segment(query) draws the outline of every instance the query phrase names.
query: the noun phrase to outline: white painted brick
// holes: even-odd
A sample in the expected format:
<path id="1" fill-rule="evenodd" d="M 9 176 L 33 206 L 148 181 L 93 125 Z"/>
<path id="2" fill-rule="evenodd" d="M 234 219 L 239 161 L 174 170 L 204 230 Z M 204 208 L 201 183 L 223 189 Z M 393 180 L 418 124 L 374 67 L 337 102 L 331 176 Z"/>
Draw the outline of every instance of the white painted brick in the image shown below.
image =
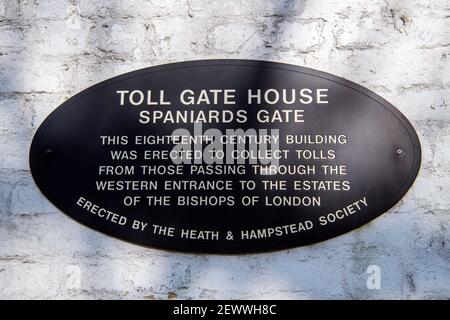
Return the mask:
<path id="1" fill-rule="evenodd" d="M 23 137 L 29 139 L 32 133 L 33 113 L 33 109 L 25 105 L 25 100 L 21 97 L 12 97 L 10 98 L 6 97 L 4 98 L 0 98 L 0 107 L 1 113 L 0 122 L 0 136 L 5 137 L 6 142 L 9 137 Z"/>
<path id="2" fill-rule="evenodd" d="M 80 54 L 85 51 L 89 38 L 91 24 L 89 20 L 78 18 L 77 19 L 55 20 L 39 20 L 27 31 L 26 38 L 27 48 L 29 48 L 29 53 L 32 57 L 36 57 L 42 55 L 58 56 L 70 54 Z"/>
<path id="3" fill-rule="evenodd" d="M 192 51 L 196 52 L 198 46 L 204 50 L 206 42 L 206 34 L 205 25 L 203 25 L 186 17 L 168 17 L 166 18 L 155 18 L 150 20 L 153 31 L 155 35 L 153 41 L 156 51 L 161 57 L 186 54 L 189 55 Z"/>
<path id="4" fill-rule="evenodd" d="M 59 92 L 65 90 L 63 63 L 52 58 L 45 58 L 41 56 L 37 59 L 31 55 L 27 56 L 22 54 L 16 55 L 10 55 L 0 56 L 0 74 L 5 75 L 0 78 L 0 93 L 17 92 Z"/>
<path id="5" fill-rule="evenodd" d="M 29 19 L 61 19 L 66 17 L 70 10 L 71 6 L 71 2 L 67 0 L 60 0 L 56 1 L 47 0 L 43 1 L 25 1 L 21 6 L 24 18 L 28 20 Z"/>
<path id="6" fill-rule="evenodd" d="M 28 149 L 31 144 L 31 134 L 28 138 L 20 137 L 8 136 L 0 136 L 0 143 L 1 147 L 0 158 L 0 169 L 17 170 L 29 170 L 28 159 Z"/>
<path id="7" fill-rule="evenodd" d="M 5 0 L 0 3 L 0 18 L 3 20 L 14 21 L 14 19 L 17 19 L 20 13 L 20 4 L 18 1 L 12 0 Z"/>
<path id="8" fill-rule="evenodd" d="M 95 1 L 81 0 L 76 3 L 79 12 L 81 16 L 104 17 L 144 17 L 146 18 L 158 16 L 185 14 L 187 11 L 186 1 L 178 0 L 173 1 L 155 0 L 150 1 L 146 0 L 129 0 L 111 3 L 111 1 L 105 0 Z"/>
<path id="9" fill-rule="evenodd" d="M 18 26 L 8 25 L 0 25 L 0 52 L 4 54 L 16 51 L 16 52 L 24 49 L 25 47 L 24 38 L 25 40 L 25 30 L 28 28 Z"/>
<path id="10" fill-rule="evenodd" d="M 253 24 L 237 22 L 227 23 L 221 24 L 213 28 L 213 29 L 209 36 L 209 40 L 212 44 L 212 48 L 221 52 L 227 53 L 246 52 L 250 52 L 259 48 L 263 45 L 262 39 L 260 37 L 259 33 L 260 31 L 258 27 Z"/>
<path id="11" fill-rule="evenodd" d="M 273 42 L 270 42 L 274 48 L 283 51 L 293 50 L 295 52 L 306 52 L 313 51 L 318 48 L 325 41 L 322 37 L 322 31 L 324 22 L 319 20 L 302 20 L 294 21 L 284 20 L 280 22 L 276 22 L 277 27 L 274 31 L 274 38 Z"/>
<path id="12" fill-rule="evenodd" d="M 141 0 L 110 1 L 106 0 L 18 1 L 8 0 L 0 3 L 0 298 L 167 299 L 173 292 L 178 298 L 229 299 L 249 298 L 300 299 L 320 298 L 339 299 L 408 299 L 412 298 L 445 299 L 450 298 L 449 265 L 450 172 L 449 51 L 450 9 L 446 0 L 273 1 Z M 129 71 L 163 63 L 206 58 L 262 59 L 296 64 L 336 74 L 367 87 L 388 100 L 408 117 L 417 131 L 422 145 L 422 169 L 412 188 L 393 209 L 359 229 L 334 239 L 310 246 L 255 255 L 220 256 L 216 255 L 184 254 L 140 247 L 108 237 L 77 223 L 54 207 L 41 193 L 29 174 L 28 153 L 32 135 L 48 114 L 69 97 L 98 82 Z M 381 290 L 366 290 L 366 269 L 369 264 L 379 265 L 382 273 Z M 67 288 L 69 266 L 80 267 L 80 288 Z"/>

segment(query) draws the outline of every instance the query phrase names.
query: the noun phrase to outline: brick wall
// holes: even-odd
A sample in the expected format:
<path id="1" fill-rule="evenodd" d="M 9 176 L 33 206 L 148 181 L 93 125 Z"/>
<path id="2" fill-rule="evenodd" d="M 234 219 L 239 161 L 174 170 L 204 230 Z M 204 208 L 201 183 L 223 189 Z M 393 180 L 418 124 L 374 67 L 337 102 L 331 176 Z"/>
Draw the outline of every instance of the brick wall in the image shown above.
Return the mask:
<path id="1" fill-rule="evenodd" d="M 450 59 L 450 5 L 448 1 L 390 0 L 238 1 L 88 0 L 2 0 L 0 7 L 0 298 L 332 298 L 450 298 Z M 34 132 L 46 116 L 67 98 L 95 83 L 128 71 L 169 62 L 209 58 L 261 59 L 295 64 L 333 73 L 367 87 L 390 101 L 408 117 L 418 132 L 423 150 L 422 169 L 413 187 L 398 205 L 376 220 L 357 230 L 334 239 L 310 246 L 264 254 L 235 256 L 182 254 L 138 247 L 103 235 L 80 225 L 61 213 L 44 198 L 32 181 L 28 165 L 28 150 Z M 366 285 L 368 265 L 379 265 L 381 272 L 381 290 L 369 290 Z"/>

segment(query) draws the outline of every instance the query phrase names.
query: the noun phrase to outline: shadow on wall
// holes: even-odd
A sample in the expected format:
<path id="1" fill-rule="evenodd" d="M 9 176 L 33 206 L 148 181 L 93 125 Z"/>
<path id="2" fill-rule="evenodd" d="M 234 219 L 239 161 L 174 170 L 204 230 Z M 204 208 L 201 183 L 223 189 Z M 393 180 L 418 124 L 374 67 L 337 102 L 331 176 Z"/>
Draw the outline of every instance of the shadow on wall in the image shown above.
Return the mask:
<path id="1" fill-rule="evenodd" d="M 69 236 L 60 234 L 62 240 L 69 242 L 69 248 L 62 244 L 54 244 L 61 256 L 50 260 L 56 264 L 49 268 L 57 271 L 60 284 L 54 297 L 65 291 L 68 297 L 107 298 L 242 298 L 319 298 L 323 297 L 348 298 L 378 297 L 378 292 L 365 290 L 365 281 L 357 276 L 364 275 L 364 267 L 373 263 L 382 252 L 366 243 L 359 233 L 361 229 L 333 240 L 306 247 L 256 255 L 212 255 L 176 253 L 138 247 L 106 236 L 80 225 L 55 211 L 49 214 L 52 219 L 58 215 L 73 231 Z M 32 91 L 42 88 L 30 74 L 36 73 L 36 62 L 41 63 L 40 52 L 28 47 L 30 43 L 28 31 L 30 27 L 17 18 L 6 22 L 13 31 L 14 36 L 3 38 L 0 60 L 3 80 L 0 92 L 2 102 L 17 98 L 24 103 L 23 113 L 28 114 L 23 117 L 13 108 L 7 107 L 3 110 L 5 117 L 18 124 L 14 140 L 0 132 L 0 139 L 7 139 L 8 148 L 24 157 L 28 152 L 35 115 L 28 100 L 34 99 Z M 105 10 L 105 14 L 90 20 L 80 15 L 76 2 L 71 1 L 67 4 L 66 17 L 66 27 L 75 30 L 89 28 L 87 35 L 88 51 L 76 53 L 74 61 L 69 51 L 59 62 L 65 71 L 63 78 L 65 83 L 57 85 L 67 97 L 81 90 L 80 78 L 88 83 L 101 80 L 106 68 L 111 76 L 121 73 L 126 56 L 116 52 L 109 47 L 108 37 L 118 17 L 123 15 L 124 1 L 112 1 Z M 280 42 L 289 30 L 285 28 L 281 30 L 277 26 L 294 16 L 301 16 L 306 5 L 306 1 L 274 1 L 273 11 L 260 18 L 268 25 L 272 24 L 276 34 L 262 34 L 264 43 L 274 43 L 274 38 Z M 0 184 L 7 180 L 9 194 L 21 183 L 32 183 L 26 169 L 2 168 L 0 170 Z M 81 281 L 79 288 L 65 289 L 66 278 L 59 268 L 65 264 L 79 266 Z M 23 252 L 24 248 L 13 240 L 19 236 L 11 226 L 11 232 L 1 234 L 2 242 L 7 243 L 11 252 Z M 10 205 L 3 204 L 0 219 L 2 226 L 11 224 L 8 214 Z M 43 31 L 41 43 L 53 43 L 52 38 L 59 35 Z M 351 28 L 361 34 L 353 37 L 370 38 L 369 30 L 364 28 Z M 358 73 L 359 65 L 348 63 L 346 74 Z M 11 203 L 11 195 L 0 194 L 2 203 Z M 148 61 L 146 57 L 137 55 L 135 63 L 144 64 Z M 270 81 L 262 71 L 258 77 L 262 84 Z M 261 57 L 256 47 L 254 54 L 246 58 Z M 44 235 L 40 241 L 45 245 L 51 245 Z M 379 11 L 390 12 L 389 4 Z M 443 79 L 445 75 L 439 70 L 437 76 Z M 298 34 L 298 42 L 307 35 Z M 267 54 L 266 60 L 278 59 Z M 365 54 L 361 50 L 354 53 L 361 56 Z M 222 52 L 217 58 L 228 58 Z M 392 298 L 398 297 L 398 292 L 392 292 Z M 378 74 L 383 74 L 383 70 L 377 69 Z M 45 80 L 46 74 L 38 74 Z M 391 298 L 384 292 L 383 298 Z M 157 56 L 160 61 L 166 58 Z M 133 30 L 142 30 L 136 26 Z M 277 54 L 275 49 L 269 52 Z M 36 193 L 40 192 L 34 187 Z"/>
<path id="2" fill-rule="evenodd" d="M 61 257 L 69 267 L 79 267 L 81 280 L 79 289 L 68 289 L 68 297 L 126 297 L 126 291 L 134 291 L 134 297 L 161 298 L 188 298 L 192 297 L 205 298 L 246 298 L 273 297 L 310 298 L 321 294 L 310 291 L 313 283 L 311 276 L 321 263 L 326 263 L 328 259 L 314 259 L 314 264 L 306 264 L 314 254 L 314 246 L 265 254 L 228 256 L 175 253 L 136 247 L 105 236 L 79 225 L 76 227 L 73 221 L 64 217 L 64 220 L 76 230 L 69 235 L 79 242 L 71 243 L 70 254 Z M 70 54 L 60 60 L 61 66 L 65 71 L 63 78 L 66 82 L 58 85 L 67 97 L 82 89 L 72 83 L 80 84 L 80 75 L 87 81 L 98 80 L 98 73 L 102 71 L 104 60 L 124 60 L 122 56 L 109 51 L 107 39 L 116 18 L 122 14 L 122 3 L 117 1 L 111 3 L 108 8 L 109 15 L 96 21 L 86 21 L 80 16 L 76 4 L 71 2 L 67 5 L 66 28 L 82 33 L 81 29 L 89 27 L 87 43 L 91 52 L 78 52 L 73 61 Z M 26 96 L 42 86 L 29 83 L 29 75 L 41 52 L 29 47 L 29 27 L 19 22 L 14 28 L 19 29 L 22 36 L 18 38 L 10 38 L 12 48 L 20 47 L 29 54 L 23 59 L 4 59 L 5 67 L 15 72 L 6 72 L 8 80 L 4 82 L 14 84 L 1 90 L 3 96 Z M 297 1 L 277 1 L 272 12 L 265 19 L 274 25 L 273 29 L 279 31 L 278 27 L 286 18 L 300 14 Z M 273 36 L 279 41 L 283 41 L 283 33 L 264 35 L 264 42 L 273 43 Z M 54 43 L 51 37 L 59 37 L 50 31 L 41 34 L 43 42 Z M 27 171 L 25 178 L 23 174 L 14 175 L 15 183 L 20 183 L 24 179 L 29 179 Z M 258 77 L 262 85 L 270 81 L 262 71 Z M 18 141 L 16 148 L 28 151 L 29 145 Z M 65 264 L 58 261 L 48 269 L 55 270 Z M 31 128 L 24 139 L 31 141 L 31 132 L 37 128 Z M 64 291 L 65 280 L 63 276 L 59 289 Z M 25 102 L 26 112 L 34 112 L 30 106 Z M 77 269 L 69 268 L 70 275 L 78 273 Z M 299 264 L 298 270 L 291 270 L 290 266 Z M 119 70 L 108 70 L 113 74 Z M 50 215 L 61 215 L 58 211 Z M 105 64 L 109 69 L 112 64 Z M 300 34 L 298 41 L 302 41 Z M 329 266 L 331 275 L 333 270 Z"/>

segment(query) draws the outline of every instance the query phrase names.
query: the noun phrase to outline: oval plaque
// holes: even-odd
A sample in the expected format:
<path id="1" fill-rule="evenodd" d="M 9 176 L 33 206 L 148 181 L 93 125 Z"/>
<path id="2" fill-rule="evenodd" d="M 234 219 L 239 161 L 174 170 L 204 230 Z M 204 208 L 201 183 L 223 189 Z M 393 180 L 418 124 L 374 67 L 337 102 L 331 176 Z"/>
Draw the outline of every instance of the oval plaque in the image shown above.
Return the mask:
<path id="1" fill-rule="evenodd" d="M 418 137 L 408 120 L 388 102 L 365 88 L 333 75 L 297 66 L 271 62 L 238 60 L 206 60 L 170 64 L 134 71 L 94 85 L 66 101 L 45 120 L 34 137 L 30 152 L 30 166 L 34 180 L 44 194 L 55 206 L 80 223 L 109 235 L 141 245 L 193 252 L 235 253 L 274 250 L 309 244 L 334 237 L 359 227 L 379 216 L 397 203 L 412 185 L 420 167 L 421 151 Z"/>

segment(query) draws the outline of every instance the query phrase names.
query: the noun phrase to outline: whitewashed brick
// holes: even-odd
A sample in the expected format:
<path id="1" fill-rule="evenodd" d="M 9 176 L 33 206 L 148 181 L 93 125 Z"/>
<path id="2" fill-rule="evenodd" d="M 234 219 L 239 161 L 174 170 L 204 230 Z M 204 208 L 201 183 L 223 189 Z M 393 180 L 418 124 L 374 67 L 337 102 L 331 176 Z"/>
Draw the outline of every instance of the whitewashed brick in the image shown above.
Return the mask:
<path id="1" fill-rule="evenodd" d="M 63 0 L 0 0 L 0 298 L 89 299 L 165 299 L 170 298 L 237 299 L 241 298 L 306 299 L 317 298 L 340 299 L 446 299 L 450 297 L 449 264 L 450 170 L 449 51 L 450 9 L 446 0 L 423 1 L 419 0 L 286 1 L 130 0 L 119 1 Z M 33 133 L 49 114 L 67 98 L 96 83 L 129 71 L 164 63 L 207 58 L 262 59 L 296 64 L 336 74 L 369 88 L 388 100 L 408 117 L 417 131 L 422 145 L 422 166 L 419 176 L 404 198 L 391 210 L 363 227 L 334 239 L 310 246 L 256 255 L 223 256 L 219 255 L 184 254 L 140 247 L 108 237 L 77 223 L 62 213 L 45 198 L 34 183 L 29 171 L 28 154 Z M 381 290 L 368 290 L 366 268 L 371 264 L 379 265 L 381 272 Z M 67 269 L 70 265 L 80 269 L 80 288 L 69 288 Z"/>

